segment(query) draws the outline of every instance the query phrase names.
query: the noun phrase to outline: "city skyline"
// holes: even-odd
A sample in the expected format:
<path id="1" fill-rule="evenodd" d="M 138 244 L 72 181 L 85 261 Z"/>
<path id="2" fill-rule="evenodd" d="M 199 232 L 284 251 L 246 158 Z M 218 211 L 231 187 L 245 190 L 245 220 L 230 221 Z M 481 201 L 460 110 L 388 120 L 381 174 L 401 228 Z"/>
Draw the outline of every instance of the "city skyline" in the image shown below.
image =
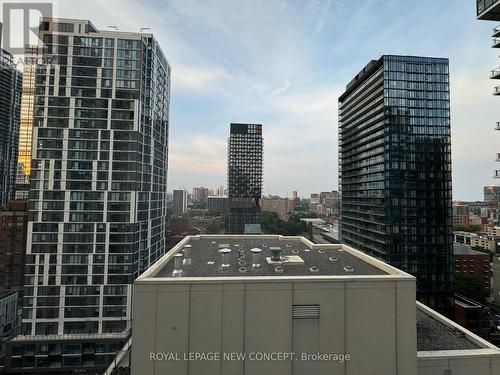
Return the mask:
<path id="1" fill-rule="evenodd" d="M 495 22 L 475 22 L 475 2 L 463 1 L 454 4 L 454 13 L 448 14 L 449 3 L 388 1 L 374 0 L 356 4 L 347 1 L 311 2 L 302 6 L 286 2 L 239 2 L 235 4 L 222 1 L 211 3 L 172 1 L 167 4 L 151 0 L 140 4 L 129 1 L 120 1 L 120 13 L 116 14 L 116 1 L 101 3 L 90 1 L 83 5 L 74 1 L 54 2 L 55 17 L 93 18 L 97 28 L 105 29 L 110 23 L 125 31 L 132 31 L 142 27 L 150 27 L 169 55 L 173 70 L 170 153 L 169 190 L 181 186 L 217 186 L 225 180 L 226 150 L 225 126 L 230 121 L 266 123 L 268 146 L 264 163 L 264 195 L 271 193 L 284 195 L 294 190 L 305 192 L 337 189 L 337 99 L 343 90 L 346 77 L 352 77 L 367 60 L 383 54 L 392 54 L 446 57 L 450 59 L 454 199 L 467 200 L 481 199 L 483 185 L 493 184 L 494 155 L 497 139 L 492 130 L 497 119 L 492 91 L 495 84 L 488 79 L 488 71 L 496 67 L 497 57 L 485 36 L 490 34 Z M 307 179 L 290 171 L 307 171 Z M 99 7 L 100 13 L 93 15 L 94 4 Z M 448 37 L 451 29 L 455 38 Z"/>

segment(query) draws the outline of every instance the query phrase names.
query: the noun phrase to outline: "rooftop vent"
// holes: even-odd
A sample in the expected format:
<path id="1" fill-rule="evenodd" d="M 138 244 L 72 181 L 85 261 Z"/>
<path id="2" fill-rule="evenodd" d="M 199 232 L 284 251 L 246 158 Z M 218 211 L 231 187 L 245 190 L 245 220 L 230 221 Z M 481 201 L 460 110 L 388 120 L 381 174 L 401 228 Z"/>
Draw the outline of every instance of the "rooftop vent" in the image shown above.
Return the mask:
<path id="1" fill-rule="evenodd" d="M 299 252 L 299 250 L 297 249 L 293 249 L 292 252 L 294 254 L 298 254 Z"/>
<path id="2" fill-rule="evenodd" d="M 222 253 L 222 261 L 221 266 L 222 270 L 226 270 L 230 268 L 230 259 L 231 249 L 227 248 L 225 248 L 219 251 Z"/>
<path id="3" fill-rule="evenodd" d="M 324 249 L 319 249 L 318 252 L 321 253 L 325 253 L 326 250 Z"/>
<path id="4" fill-rule="evenodd" d="M 271 251 L 271 260 L 275 262 L 277 262 L 281 261 L 281 247 L 271 247 L 269 248 Z"/>
<path id="5" fill-rule="evenodd" d="M 250 250 L 252 253 L 252 268 L 257 269 L 259 269 L 261 266 L 261 254 L 262 250 L 258 248 L 253 248 Z"/>
<path id="6" fill-rule="evenodd" d="M 354 268 L 351 266 L 345 266 L 344 269 L 345 272 L 352 273 L 354 272 Z"/>
<path id="7" fill-rule="evenodd" d="M 276 267 L 275 268 L 275 272 L 278 273 L 283 273 L 283 268 L 282 266 L 278 266 Z"/>
<path id="8" fill-rule="evenodd" d="M 230 245 L 228 244 L 219 244 L 219 249 L 229 248 Z"/>
<path id="9" fill-rule="evenodd" d="M 239 273 L 245 273 L 247 272 L 247 268 L 245 267 L 239 267 Z"/>
<path id="10" fill-rule="evenodd" d="M 239 266 L 246 266 L 246 261 L 242 260 L 238 262 L 239 264 Z"/>
<path id="11" fill-rule="evenodd" d="M 192 263 L 191 255 L 192 245 L 188 244 L 189 245 L 185 245 L 183 251 L 184 249 L 184 257 L 183 264 L 186 265 L 191 265 Z"/>
<path id="12" fill-rule="evenodd" d="M 181 253 L 177 253 L 174 257 L 174 269 L 172 275 L 174 277 L 181 277 L 183 276 L 183 272 L 182 267 L 184 255 Z"/>
<path id="13" fill-rule="evenodd" d="M 292 314 L 293 319 L 319 319 L 319 315 L 320 311 L 319 309 L 319 305 L 293 305 L 293 309 Z"/>
<path id="14" fill-rule="evenodd" d="M 313 273 L 317 273 L 319 272 L 319 268 L 316 266 L 311 266 L 310 268 L 310 272 Z"/>
<path id="15" fill-rule="evenodd" d="M 281 256 L 278 261 L 274 261 L 271 257 L 266 257 L 266 260 L 268 264 L 273 265 L 304 265 L 305 263 L 303 259 L 298 255 L 287 255 L 285 256 Z"/>
<path id="16" fill-rule="evenodd" d="M 329 261 L 334 262 L 336 262 L 338 259 L 335 257 L 329 257 Z"/>

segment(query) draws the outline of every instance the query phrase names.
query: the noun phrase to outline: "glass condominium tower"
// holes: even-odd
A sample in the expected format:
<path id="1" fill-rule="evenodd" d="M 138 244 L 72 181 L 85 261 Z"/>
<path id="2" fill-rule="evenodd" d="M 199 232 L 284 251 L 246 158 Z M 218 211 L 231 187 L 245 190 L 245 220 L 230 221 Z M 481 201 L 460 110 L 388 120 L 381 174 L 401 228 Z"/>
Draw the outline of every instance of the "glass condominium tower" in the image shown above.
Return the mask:
<path id="1" fill-rule="evenodd" d="M 226 232 L 230 234 L 244 234 L 246 224 L 260 224 L 260 202 L 262 194 L 263 164 L 263 149 L 262 124 L 253 124 L 231 123 L 230 128 L 230 135 L 228 143 L 228 214 L 226 228 Z"/>
<path id="2" fill-rule="evenodd" d="M 24 65 L 22 87 L 21 110 L 19 133 L 18 153 L 17 158 L 17 169 L 15 195 L 15 199 L 28 199 L 29 195 L 29 178 L 31 171 L 31 158 L 32 140 L 35 91 L 35 82 L 37 55 L 38 47 L 26 47 L 24 57 Z"/>
<path id="3" fill-rule="evenodd" d="M 107 365 L 127 338 L 130 329 L 132 281 L 165 253 L 166 200 L 170 88 L 170 67 L 159 45 L 152 34 L 97 30 L 88 20 L 42 19 L 39 30 L 40 44 L 38 54 L 47 65 L 37 65 L 36 72 L 33 141 L 29 201 L 29 216 L 22 328 L 22 334 L 12 341 L 11 368 L 101 368 Z"/>
<path id="4" fill-rule="evenodd" d="M 0 48 L 0 206 L 5 207 L 14 196 L 17 165 L 17 159 L 21 102 L 21 91 L 23 75 L 16 67 L 14 57 L 8 52 Z"/>
<path id="5" fill-rule="evenodd" d="M 342 193 L 341 214 L 341 240 L 345 243 L 368 253 L 410 273 L 417 277 L 417 297 L 421 301 L 448 314 L 453 306 L 453 250 L 449 78 L 448 59 L 404 56 L 383 56 L 378 60 L 373 60 L 347 85 L 346 90 L 339 98 L 339 185 Z"/>

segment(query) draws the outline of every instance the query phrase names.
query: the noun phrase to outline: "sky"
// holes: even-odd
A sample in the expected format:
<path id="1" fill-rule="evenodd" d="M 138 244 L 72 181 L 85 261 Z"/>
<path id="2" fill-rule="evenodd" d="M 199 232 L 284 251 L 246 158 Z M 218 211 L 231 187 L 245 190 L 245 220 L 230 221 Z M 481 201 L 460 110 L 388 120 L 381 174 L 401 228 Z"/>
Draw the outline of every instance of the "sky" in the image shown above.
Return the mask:
<path id="1" fill-rule="evenodd" d="M 172 84 L 170 122 L 168 189 L 186 188 L 189 192 L 194 186 L 215 187 L 226 184 L 227 139 L 231 122 L 262 123 L 264 139 L 264 194 L 288 196 L 296 189 L 301 197 L 317 192 L 337 189 L 338 98 L 349 81 L 372 59 L 388 54 L 446 57 L 450 59 L 453 176 L 453 198 L 457 200 L 480 200 L 484 184 L 495 184 L 494 174 L 496 152 L 500 152 L 500 133 L 493 131 L 496 121 L 500 121 L 500 99 L 491 94 L 495 85 L 489 78 L 490 70 L 500 65 L 499 51 L 491 48 L 491 30 L 496 23 L 475 20 L 475 0 L 332 0 L 326 1 L 237 0 L 116 0 L 62 0 L 53 2 L 55 17 L 88 19 L 99 29 L 115 26 L 122 31 L 138 31 L 142 27 L 148 27 L 159 42 L 172 68 Z"/>

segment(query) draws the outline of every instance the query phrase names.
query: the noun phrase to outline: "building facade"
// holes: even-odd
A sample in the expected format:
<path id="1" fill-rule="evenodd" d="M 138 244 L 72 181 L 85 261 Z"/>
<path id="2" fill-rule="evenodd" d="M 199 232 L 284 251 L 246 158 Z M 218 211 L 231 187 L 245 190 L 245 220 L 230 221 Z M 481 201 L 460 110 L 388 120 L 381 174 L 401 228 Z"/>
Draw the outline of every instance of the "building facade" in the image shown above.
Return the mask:
<path id="1" fill-rule="evenodd" d="M 206 204 L 207 202 L 207 198 L 209 194 L 209 189 L 204 187 L 194 187 L 192 191 L 192 201 L 194 202 Z"/>
<path id="2" fill-rule="evenodd" d="M 209 212 L 215 212 L 221 215 L 225 215 L 226 214 L 227 206 L 227 197 L 223 196 L 208 196 L 207 199 L 207 208 Z"/>
<path id="3" fill-rule="evenodd" d="M 228 143 L 228 217 L 226 225 L 226 232 L 232 234 L 243 234 L 245 229 L 245 224 L 260 224 L 260 202 L 262 194 L 263 170 L 263 148 L 262 125 L 258 124 L 250 124 L 232 123 L 230 126 L 230 135 Z"/>
<path id="4" fill-rule="evenodd" d="M 469 245 L 472 247 L 480 247 L 487 250 L 491 253 L 495 253 L 497 246 L 496 240 L 497 236 L 495 235 L 487 235 L 468 232 L 458 231 L 454 233 L 454 242 Z"/>
<path id="5" fill-rule="evenodd" d="M 492 268 L 493 278 L 492 293 L 494 300 L 495 305 L 499 307 L 500 307 L 500 256 L 498 255 L 494 255 L 493 257 Z"/>
<path id="6" fill-rule="evenodd" d="M 272 197 L 264 197 L 261 201 L 261 207 L 262 211 L 277 212 L 281 220 L 282 219 L 286 218 L 290 212 L 294 211 L 295 204 L 294 200 L 286 198 Z"/>
<path id="7" fill-rule="evenodd" d="M 341 207 L 341 239 L 345 243 L 380 258 L 417 277 L 417 295 L 419 300 L 439 310 L 451 314 L 453 303 L 453 250 L 449 82 L 448 59 L 402 56 L 383 56 L 378 60 L 373 60 L 347 85 L 346 90 L 339 99 L 339 165 L 342 200 Z"/>
<path id="8" fill-rule="evenodd" d="M 183 189 L 178 189 L 180 190 L 174 190 L 173 192 L 173 196 L 172 205 L 173 214 L 178 216 L 182 215 L 187 212 L 187 191 Z"/>
<path id="9" fill-rule="evenodd" d="M 11 369 L 23 373 L 57 367 L 67 372 L 86 367 L 88 372 L 101 370 L 113 357 L 113 352 L 123 344 L 130 333 L 132 281 L 165 252 L 166 196 L 170 87 L 170 67 L 160 47 L 152 34 L 96 30 L 90 21 L 44 18 L 39 27 L 39 54 L 52 59 L 52 65 L 38 65 L 36 69 L 35 99 L 28 232 L 23 309 L 22 334 L 12 341 Z"/>
<path id="10" fill-rule="evenodd" d="M 5 361 L 7 353 L 6 349 L 8 340 L 19 333 L 20 327 L 19 290 L 6 290 L 0 289 L 0 369 L 4 369 L 3 365 Z"/>
<path id="11" fill-rule="evenodd" d="M 24 285 L 25 262 L 27 235 L 27 224 L 28 220 L 27 201 L 11 201 L 7 209 L 0 211 L 0 288 L 9 290 L 12 289 L 21 290 Z"/>
<path id="12" fill-rule="evenodd" d="M 500 21 L 500 0 L 476 0 L 476 10 L 477 20 Z M 492 48 L 500 48 L 500 26 L 496 26 L 492 31 Z M 490 79 L 495 80 L 500 79 L 500 66 L 491 70 Z M 493 95 L 498 96 L 500 95 L 500 84 L 493 89 Z M 500 178 L 500 170 L 495 170 L 493 176 L 495 178 Z M 494 129 L 498 131 L 500 130 L 500 121 L 498 121 Z M 500 153 L 497 153 L 495 159 L 497 162 L 500 161 Z"/>
<path id="13" fill-rule="evenodd" d="M 492 203 L 493 206 L 497 207 L 500 200 L 500 186 L 494 185 L 486 185 L 488 186 L 484 186 L 484 201 Z"/>
<path id="14" fill-rule="evenodd" d="M 481 282 L 488 291 L 490 290 L 490 279 L 491 275 L 490 264 L 490 254 L 483 252 L 473 250 L 470 246 L 455 242 L 454 247 L 455 273 L 459 273 L 471 275 Z"/>
<path id="15" fill-rule="evenodd" d="M 0 205 L 5 207 L 14 196 L 17 166 L 17 156 L 18 150 L 19 130 L 21 103 L 22 74 L 17 68 L 13 56 L 6 51 L 0 48 Z"/>

